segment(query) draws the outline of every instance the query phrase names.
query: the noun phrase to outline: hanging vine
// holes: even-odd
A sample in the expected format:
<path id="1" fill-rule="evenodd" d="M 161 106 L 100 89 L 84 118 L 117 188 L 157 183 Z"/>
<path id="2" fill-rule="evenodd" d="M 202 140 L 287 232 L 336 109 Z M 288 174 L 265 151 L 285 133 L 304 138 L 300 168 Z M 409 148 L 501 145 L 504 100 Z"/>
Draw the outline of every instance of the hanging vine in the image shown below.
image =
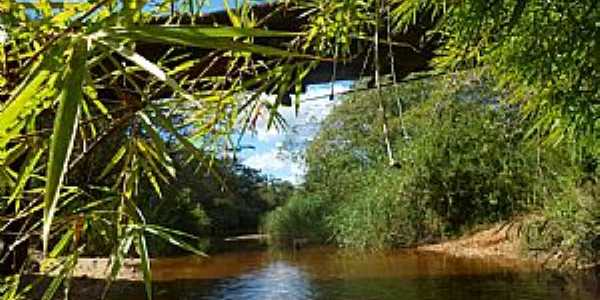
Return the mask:
<path id="1" fill-rule="evenodd" d="M 374 61 L 375 69 L 374 76 L 379 113 L 382 120 L 382 130 L 389 166 L 396 167 L 400 167 L 400 165 L 394 158 L 393 149 L 390 140 L 390 136 L 387 115 L 385 106 L 382 95 L 381 72 L 380 53 L 379 49 L 380 43 L 380 37 L 379 33 L 381 26 L 381 19 L 383 8 L 381 0 L 376 0 L 375 30 L 374 31 Z"/>

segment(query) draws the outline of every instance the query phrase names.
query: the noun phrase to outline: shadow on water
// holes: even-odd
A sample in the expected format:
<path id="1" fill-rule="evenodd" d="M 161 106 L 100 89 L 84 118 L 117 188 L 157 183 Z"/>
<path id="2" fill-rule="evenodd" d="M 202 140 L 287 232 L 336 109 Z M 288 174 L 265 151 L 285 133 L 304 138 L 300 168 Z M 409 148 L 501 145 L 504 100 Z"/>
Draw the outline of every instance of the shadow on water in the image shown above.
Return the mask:
<path id="1" fill-rule="evenodd" d="M 260 250 L 219 254 L 205 260 L 191 257 L 157 260 L 153 264 L 155 281 L 154 288 L 154 298 L 159 300 L 174 299 L 206 300 L 229 299 L 286 299 L 295 300 L 324 299 L 359 299 L 364 300 L 411 299 L 509 299 L 539 300 L 546 299 L 598 299 L 599 294 L 592 295 L 583 289 L 570 289 L 563 279 L 530 266 L 503 261 L 475 260 L 460 259 L 435 254 L 411 251 L 401 251 L 378 253 L 361 253 L 341 251 L 330 248 L 312 248 L 294 252 L 276 252 Z M 109 299 L 120 300 L 130 300 L 145 299 L 143 285 L 136 282 L 117 282 L 110 291 Z M 74 283 L 75 299 L 95 299 L 89 295 L 99 295 L 101 281 L 81 280 Z"/>

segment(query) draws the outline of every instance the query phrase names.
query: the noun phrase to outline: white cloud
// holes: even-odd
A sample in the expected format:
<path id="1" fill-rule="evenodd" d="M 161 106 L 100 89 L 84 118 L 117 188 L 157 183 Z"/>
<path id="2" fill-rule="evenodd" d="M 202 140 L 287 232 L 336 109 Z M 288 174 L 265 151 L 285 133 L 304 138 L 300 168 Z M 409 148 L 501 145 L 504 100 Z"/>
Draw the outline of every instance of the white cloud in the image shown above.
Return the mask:
<path id="1" fill-rule="evenodd" d="M 331 101 L 329 98 L 331 92 L 331 88 L 329 84 L 322 84 L 309 86 L 306 93 L 301 96 L 301 104 L 297 113 L 295 107 L 280 107 L 278 111 L 280 115 L 284 118 L 290 127 L 300 125 L 313 123 L 322 121 L 331 111 L 338 99 Z M 269 119 L 269 114 L 265 113 L 257 120 L 255 136 L 262 141 L 267 141 L 284 133 L 273 127 L 268 128 L 267 123 Z M 348 83 L 344 83 L 335 85 L 334 92 L 337 93 L 348 91 L 350 87 Z M 275 96 L 263 96 L 269 101 L 275 101 Z"/>
<path id="2" fill-rule="evenodd" d="M 273 149 L 267 152 L 256 153 L 247 157 L 242 163 L 252 168 L 260 170 L 264 173 L 278 177 L 284 180 L 287 180 L 293 183 L 299 183 L 301 180 L 305 172 L 305 168 L 303 163 L 292 161 L 292 160 L 281 155 L 280 151 Z"/>
<path id="3" fill-rule="evenodd" d="M 255 134 L 257 139 L 262 142 L 268 142 L 277 140 L 278 137 L 282 134 L 280 131 L 273 127 L 269 129 L 267 129 L 265 125 L 264 128 L 257 129 Z"/>
<path id="4" fill-rule="evenodd" d="M 319 128 L 319 124 L 323 121 L 339 101 L 335 99 L 334 101 L 329 100 L 330 91 L 330 84 L 309 86 L 307 92 L 301 96 L 301 103 L 297 115 L 294 107 L 280 107 L 279 112 L 287 122 L 290 129 L 295 130 L 286 132 L 273 128 L 267 128 L 268 114 L 262 116 L 257 120 L 256 129 L 253 135 L 244 138 L 246 143 L 257 145 L 256 150 L 242 153 L 243 163 L 248 166 L 260 170 L 264 173 L 295 183 L 301 182 L 307 168 L 304 163 L 290 160 L 290 155 L 286 155 L 281 148 L 284 140 L 289 139 L 300 145 L 304 145 L 313 139 Z M 335 93 L 347 91 L 351 87 L 347 82 L 335 86 Z"/>
<path id="5" fill-rule="evenodd" d="M 287 168 L 285 161 L 280 158 L 277 150 L 272 150 L 272 151 L 260 153 L 256 153 L 243 160 L 244 164 L 250 167 L 261 170 L 264 172 L 270 172 L 281 171 Z"/>

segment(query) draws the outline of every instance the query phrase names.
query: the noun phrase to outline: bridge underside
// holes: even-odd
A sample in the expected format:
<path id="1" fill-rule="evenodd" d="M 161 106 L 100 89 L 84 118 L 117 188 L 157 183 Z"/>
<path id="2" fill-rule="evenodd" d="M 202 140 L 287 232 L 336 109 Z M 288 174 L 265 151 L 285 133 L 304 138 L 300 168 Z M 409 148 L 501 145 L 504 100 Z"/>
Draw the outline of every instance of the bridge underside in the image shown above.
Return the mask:
<path id="1" fill-rule="evenodd" d="M 389 74 L 394 70 L 396 78 L 400 79 L 411 73 L 429 69 L 429 62 L 434 56 L 433 52 L 439 43 L 436 39 L 424 39 L 425 33 L 432 23 L 430 18 L 423 17 L 422 21 L 404 31 L 391 34 L 392 47 L 390 52 L 389 44 L 381 43 L 379 47 L 380 67 L 381 74 Z M 337 63 L 335 67 L 336 71 L 333 78 L 334 62 L 330 59 L 321 61 L 301 80 L 302 90 L 309 84 L 329 83 L 333 80 L 355 80 L 372 75 L 374 70 L 373 55 L 373 42 L 354 40 L 351 46 L 353 59 Z M 157 61 L 167 53 L 172 57 L 186 54 L 188 60 L 196 59 L 200 61 L 184 73 L 186 78 L 215 77 L 230 75 L 230 58 L 219 55 L 212 50 L 190 47 L 174 47 L 157 43 L 137 42 L 136 51 L 151 61 Z M 255 20 L 261 20 L 261 28 L 290 32 L 303 32 L 308 22 L 305 10 L 288 8 L 283 4 L 274 3 L 257 5 L 250 9 Z M 227 11 L 219 11 L 208 14 L 187 14 L 155 17 L 150 20 L 150 24 L 187 24 L 232 26 Z M 126 86 L 115 86 L 115 82 L 104 82 L 98 90 L 101 99 L 118 99 L 122 96 L 119 91 L 128 90 Z M 291 39 L 279 38 L 254 38 L 255 44 L 284 49 Z M 90 71 L 99 77 L 108 72 L 116 71 L 117 67 L 110 60 L 104 59 L 103 68 L 97 67 Z M 166 98 L 173 94 L 172 90 L 165 88 L 155 93 L 153 97 Z M 269 63 L 279 59 L 253 54 L 254 59 Z M 304 58 L 295 58 L 284 62 L 289 63 L 310 62 Z M 240 78 L 252 80 L 255 74 L 240 74 Z M 379 33 L 383 40 L 388 40 L 387 32 L 383 31 Z M 140 86 L 145 85 L 144 75 L 139 74 Z M 174 68 L 178 63 L 165 63 L 167 67 Z M 9 95 L 0 95 L 0 101 L 6 100 Z M 248 85 L 249 90 L 258 88 L 256 86 Z M 204 89 L 210 89 L 210 86 L 205 86 Z M 267 90 L 275 90 L 274 86 Z M 10 72 L 10 65 L 6 71 Z M 6 74 L 9 79 L 11 74 Z M 125 58 L 119 58 L 124 62 Z"/>
<path id="2" fill-rule="evenodd" d="M 392 33 L 391 37 L 392 43 L 391 51 L 388 43 L 381 43 L 379 47 L 380 59 L 380 70 L 382 74 L 390 74 L 392 70 L 392 56 L 394 64 L 393 69 L 397 78 L 400 79 L 411 73 L 429 69 L 429 62 L 434 56 L 433 52 L 439 43 L 434 39 L 427 40 L 423 38 L 427 29 L 431 26 L 431 19 L 424 18 L 423 22 L 413 26 L 401 33 Z M 308 21 L 304 10 L 298 9 L 291 9 L 282 4 L 264 4 L 252 7 L 252 13 L 257 20 L 263 20 L 262 27 L 272 30 L 292 32 L 302 32 Z M 351 61 L 337 62 L 335 80 L 355 80 L 372 75 L 374 70 L 373 55 L 373 43 L 369 41 L 361 41 L 355 40 L 352 45 L 353 52 Z M 165 24 L 174 20 L 179 24 L 219 25 L 230 26 L 231 22 L 226 11 L 220 11 L 209 14 L 201 15 L 186 15 L 158 17 L 152 20 L 152 24 Z M 334 63 L 330 60 L 320 62 L 302 81 L 302 86 L 330 82 L 333 78 Z M 217 63 L 210 61 L 199 64 L 187 72 L 191 78 L 202 74 L 206 76 L 222 76 L 227 72 L 228 58 L 222 58 Z M 170 48 L 165 45 L 145 43 L 139 43 L 136 50 L 150 59 L 161 57 Z M 280 48 L 289 41 L 281 38 L 256 38 L 254 42 L 258 44 Z M 208 56 L 212 51 L 198 48 L 179 48 L 176 53 L 191 53 L 192 57 L 199 58 Z M 387 39 L 387 32 L 379 32 L 383 40 Z M 269 60 L 268 56 L 259 59 Z M 294 62 L 301 62 L 301 59 L 295 59 Z"/>

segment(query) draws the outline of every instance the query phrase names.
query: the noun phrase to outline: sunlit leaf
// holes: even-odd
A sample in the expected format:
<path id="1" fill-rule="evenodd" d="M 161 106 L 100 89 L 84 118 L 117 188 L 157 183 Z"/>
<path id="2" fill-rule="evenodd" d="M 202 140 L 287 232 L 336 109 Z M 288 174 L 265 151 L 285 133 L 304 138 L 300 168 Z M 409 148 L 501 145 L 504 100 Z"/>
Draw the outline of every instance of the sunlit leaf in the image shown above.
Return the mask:
<path id="1" fill-rule="evenodd" d="M 44 200 L 45 205 L 44 214 L 44 223 L 42 236 L 44 255 L 47 254 L 50 230 L 59 198 L 58 196 L 68 164 L 75 138 L 78 119 L 79 117 L 82 98 L 82 85 L 85 74 L 86 45 L 84 41 L 80 40 L 74 40 L 70 59 L 65 72 L 64 83 L 59 99 L 59 105 L 54 124 L 53 133 L 50 148 L 47 176 L 46 188 Z"/>
<path id="2" fill-rule="evenodd" d="M 136 241 L 136 245 L 137 251 L 141 259 L 141 268 L 142 268 L 145 287 L 147 299 L 152 300 L 152 279 L 150 262 L 149 253 L 145 237 L 143 233 L 139 233 Z"/>
<path id="3" fill-rule="evenodd" d="M 207 256 L 206 254 L 195 247 L 184 241 L 185 238 L 190 239 L 195 239 L 197 238 L 188 234 L 175 230 L 170 229 L 155 225 L 146 225 L 143 229 L 147 232 L 151 234 L 155 235 L 161 238 L 175 246 L 193 253 L 200 256 Z"/>
<path id="4" fill-rule="evenodd" d="M 117 29 L 106 34 L 107 37 L 114 38 L 119 37 L 139 41 L 198 47 L 208 49 L 218 49 L 250 52 L 268 56 L 293 57 L 299 57 L 312 58 L 312 56 L 297 53 L 272 47 L 240 42 L 234 41 L 228 37 L 239 37 L 263 34 L 266 36 L 276 36 L 276 33 L 253 29 L 225 28 L 204 28 L 190 27 L 186 28 L 176 27 L 152 26 Z M 285 36 L 289 36 L 289 33 L 279 33 Z"/>
<path id="5" fill-rule="evenodd" d="M 8 201 L 8 204 L 15 202 L 15 211 L 19 212 L 20 208 L 20 200 L 17 198 L 20 198 L 26 186 L 40 159 L 46 150 L 45 146 L 41 148 L 34 152 L 24 165 L 23 168 L 19 174 L 19 177 L 11 195 Z"/>
<path id="6" fill-rule="evenodd" d="M 127 150 L 127 144 L 125 144 L 120 147 L 112 158 L 106 166 L 101 173 L 102 174 L 98 177 L 101 179 L 108 175 L 121 160 L 125 154 Z"/>

